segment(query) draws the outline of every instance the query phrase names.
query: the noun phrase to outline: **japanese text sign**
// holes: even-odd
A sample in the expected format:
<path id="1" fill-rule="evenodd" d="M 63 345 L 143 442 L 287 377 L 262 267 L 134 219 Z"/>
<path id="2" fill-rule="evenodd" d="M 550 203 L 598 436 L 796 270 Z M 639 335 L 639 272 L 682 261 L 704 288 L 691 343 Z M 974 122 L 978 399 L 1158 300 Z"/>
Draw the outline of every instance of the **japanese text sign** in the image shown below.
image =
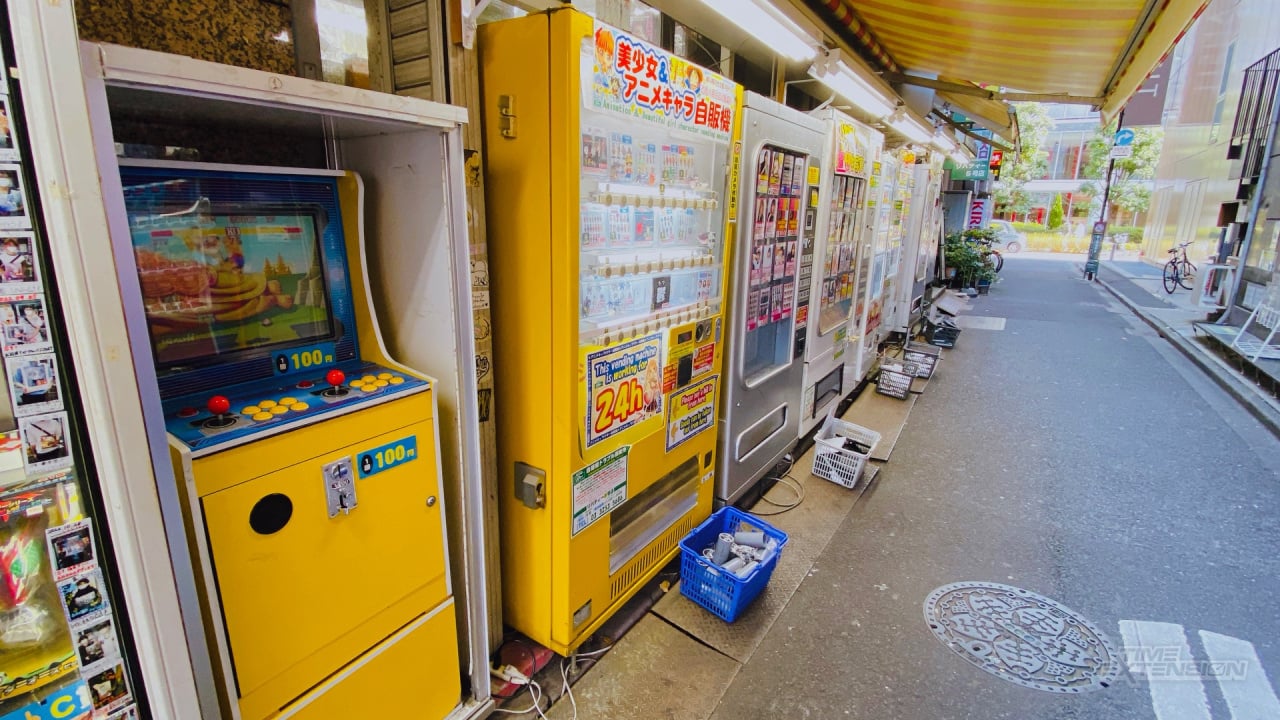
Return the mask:
<path id="1" fill-rule="evenodd" d="M 584 44 L 582 66 L 584 105 L 588 108 L 618 113 L 671 128 L 677 128 L 725 142 L 730 139 L 736 102 L 735 84 L 728 79 L 666 52 L 620 30 L 597 22 L 592 40 Z"/>

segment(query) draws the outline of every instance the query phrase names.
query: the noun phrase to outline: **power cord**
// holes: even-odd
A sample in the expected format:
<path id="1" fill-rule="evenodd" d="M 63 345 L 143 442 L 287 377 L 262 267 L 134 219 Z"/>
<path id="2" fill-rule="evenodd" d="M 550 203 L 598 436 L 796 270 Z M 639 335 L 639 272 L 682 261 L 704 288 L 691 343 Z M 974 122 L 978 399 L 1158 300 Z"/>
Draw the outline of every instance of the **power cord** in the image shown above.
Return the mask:
<path id="1" fill-rule="evenodd" d="M 751 509 L 752 514 L 759 516 L 774 516 L 782 514 L 796 508 L 803 502 L 805 495 L 804 488 L 797 479 L 789 474 L 794 465 L 794 458 L 787 454 L 786 459 L 787 465 L 778 476 L 768 478 L 786 487 L 796 495 L 794 501 L 785 503 L 769 499 L 766 494 L 761 496 L 760 501 L 781 509 L 771 512 L 758 512 L 755 508 Z"/>
<path id="2" fill-rule="evenodd" d="M 580 657 L 590 660 L 593 664 L 599 660 L 599 656 L 611 649 L 613 645 L 610 645 L 594 651 L 582 653 L 576 653 L 571 657 L 566 657 L 562 659 L 561 666 L 561 674 L 563 683 L 562 696 L 568 695 L 573 709 L 573 716 L 572 720 L 578 720 L 578 710 L 568 677 L 568 667 L 572 658 L 576 670 L 578 659 Z"/>
<path id="3" fill-rule="evenodd" d="M 513 715 L 524 715 L 534 710 L 544 720 L 549 720 L 543 711 L 540 705 L 543 693 L 539 684 L 526 676 L 512 665 L 508 664 L 498 668 L 490 668 L 490 674 L 499 679 L 525 687 L 529 687 L 532 701 L 532 707 L 521 710 L 512 710 L 496 708 L 492 712 Z"/>

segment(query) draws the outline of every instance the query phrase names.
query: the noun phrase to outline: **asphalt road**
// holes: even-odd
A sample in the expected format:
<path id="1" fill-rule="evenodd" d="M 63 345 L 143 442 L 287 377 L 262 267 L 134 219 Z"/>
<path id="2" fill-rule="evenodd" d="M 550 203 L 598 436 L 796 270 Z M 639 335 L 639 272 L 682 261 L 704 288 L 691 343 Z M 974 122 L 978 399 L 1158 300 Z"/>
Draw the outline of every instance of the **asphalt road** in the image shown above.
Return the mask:
<path id="1" fill-rule="evenodd" d="M 1280 683 L 1280 443 L 1156 334 L 1095 285 L 1079 280 L 1071 262 L 1011 257 L 991 295 L 976 300 L 973 314 L 1006 319 L 1003 330 L 965 329 L 915 408 L 890 461 L 839 530 L 755 654 L 737 675 L 712 718 L 716 720 L 771 718 L 981 719 L 1078 718 L 1185 720 L 1270 719 L 1267 676 Z M 1173 684 L 1126 672 L 1110 688 L 1070 696 L 1026 688 L 981 671 L 935 640 L 923 618 L 922 604 L 934 588 L 963 580 L 1005 583 L 1045 595 L 1085 616 L 1124 649 L 1121 621 L 1156 623 L 1165 630 L 1180 628 L 1196 661 L 1211 659 L 1201 630 L 1251 643 L 1260 662 L 1248 662 L 1249 680 L 1182 675 Z"/>

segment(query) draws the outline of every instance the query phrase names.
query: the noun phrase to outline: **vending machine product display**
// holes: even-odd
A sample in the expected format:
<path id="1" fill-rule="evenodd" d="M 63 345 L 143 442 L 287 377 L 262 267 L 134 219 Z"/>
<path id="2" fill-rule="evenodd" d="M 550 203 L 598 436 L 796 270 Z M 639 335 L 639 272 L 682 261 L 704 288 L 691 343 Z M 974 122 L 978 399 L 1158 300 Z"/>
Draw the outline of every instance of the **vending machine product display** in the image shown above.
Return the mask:
<path id="1" fill-rule="evenodd" d="M 737 230 L 730 295 L 730 328 L 728 333 L 727 378 L 720 428 L 720 467 L 717 480 L 717 499 L 731 504 L 756 484 L 794 446 L 800 425 L 800 389 L 804 380 L 804 355 L 811 323 L 816 322 L 810 297 L 800 315 L 795 310 L 801 287 L 797 279 L 816 270 L 814 252 L 826 127 L 822 121 L 753 93 L 747 93 L 743 121 L 742 156 L 749 173 L 738 186 L 738 204 L 744 217 Z"/>
<path id="2" fill-rule="evenodd" d="M 813 267 L 810 277 L 801 276 L 801 311 L 808 316 L 808 340 L 806 346 L 799 435 L 805 435 L 821 422 L 832 405 L 854 388 L 846 380 L 846 366 L 855 360 L 849 352 L 849 327 L 859 283 L 859 271 L 873 228 L 867 206 L 867 185 L 873 162 L 883 141 L 881 134 L 834 109 L 825 109 L 820 116 L 826 122 L 827 134 L 824 167 L 827 173 L 820 188 Z"/>
<path id="3" fill-rule="evenodd" d="M 850 342 L 856 363 L 852 363 L 853 382 L 859 382 L 870 373 L 877 360 L 880 344 L 884 336 L 883 313 L 889 279 L 892 239 L 896 236 L 900 244 L 901 232 L 901 205 L 895 205 L 896 184 L 899 176 L 899 163 L 892 153 L 882 152 L 879 160 L 873 163 L 869 180 L 867 210 L 873 225 L 869 247 L 864 247 L 864 262 L 858 269 L 857 301 L 851 321 Z"/>
<path id="4" fill-rule="evenodd" d="M 555 651 L 568 654 L 678 551 L 678 541 L 711 512 L 724 333 L 722 315 L 727 236 L 740 209 L 732 192 L 740 166 L 731 146 L 740 121 L 741 89 L 731 81 L 568 8 L 484 25 L 479 30 L 485 127 L 486 184 L 496 364 L 504 602 L 505 622 Z"/>
<path id="5" fill-rule="evenodd" d="M 910 205 L 902 247 L 902 259 L 896 284 L 895 297 L 888 327 L 892 332 L 907 333 L 922 318 L 927 285 L 934 276 L 942 230 L 941 186 L 944 160 L 941 152 L 929 151 L 926 158 L 917 156 L 916 163 L 911 169 L 915 194 Z"/>
<path id="6" fill-rule="evenodd" d="M 0 333 L 3 337 L 4 382 L 0 386 L 0 718 L 137 718 L 141 691 L 125 605 L 119 587 L 89 442 L 58 289 L 52 281 L 51 235 L 41 215 L 40 185 L 28 152 L 31 134 L 45 132 L 38 123 L 27 123 L 17 85 L 3 69 L 12 66 L 7 33 L 0 42 L 0 285 Z"/>

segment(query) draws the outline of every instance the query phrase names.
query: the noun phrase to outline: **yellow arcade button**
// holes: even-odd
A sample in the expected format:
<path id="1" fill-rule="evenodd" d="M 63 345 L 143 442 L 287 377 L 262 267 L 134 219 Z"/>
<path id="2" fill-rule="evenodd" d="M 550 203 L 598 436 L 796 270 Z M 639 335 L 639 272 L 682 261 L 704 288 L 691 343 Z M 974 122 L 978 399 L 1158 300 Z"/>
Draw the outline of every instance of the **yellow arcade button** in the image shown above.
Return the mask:
<path id="1" fill-rule="evenodd" d="M 269 412 L 258 412 L 253 415 L 252 419 L 256 421 L 264 421 L 272 419 L 274 416 Z"/>
<path id="2" fill-rule="evenodd" d="M 375 387 L 382 388 L 388 386 L 388 381 L 384 380 L 378 380 L 374 382 Z"/>
<path id="3" fill-rule="evenodd" d="M 262 411 L 259 407 L 255 406 L 248 406 L 243 408 L 241 412 L 244 415 L 252 417 Z"/>
<path id="4" fill-rule="evenodd" d="M 366 383 L 363 381 L 358 379 L 350 382 L 350 386 L 359 389 Z"/>
<path id="5" fill-rule="evenodd" d="M 370 383 L 376 381 L 376 377 L 372 375 L 366 375 L 358 379 L 362 382 L 366 383 Z"/>
<path id="6" fill-rule="evenodd" d="M 396 385 L 403 384 L 405 381 L 404 377 L 394 376 L 388 381 L 391 385 Z"/>
<path id="7" fill-rule="evenodd" d="M 393 377 L 391 373 L 387 372 L 383 372 L 378 374 L 377 378 L 383 380 L 388 380 Z"/>
<path id="8" fill-rule="evenodd" d="M 378 388 L 372 384 L 366 384 L 359 387 L 360 390 L 364 392 L 369 393 L 375 392 Z"/>
<path id="9" fill-rule="evenodd" d="M 304 402 L 297 402 L 290 405 L 289 409 L 296 412 L 300 412 L 308 409 L 309 405 Z"/>
<path id="10" fill-rule="evenodd" d="M 264 400 L 257 403 L 258 407 L 264 410 L 269 410 L 274 407 L 277 406 L 277 402 L 273 400 Z"/>
<path id="11" fill-rule="evenodd" d="M 299 401 L 295 398 L 291 397 L 284 397 L 279 400 L 280 405 L 290 406 L 297 403 Z"/>
<path id="12" fill-rule="evenodd" d="M 276 415 L 280 415 L 288 413 L 290 409 L 282 405 L 276 405 L 270 409 L 269 413 Z"/>

